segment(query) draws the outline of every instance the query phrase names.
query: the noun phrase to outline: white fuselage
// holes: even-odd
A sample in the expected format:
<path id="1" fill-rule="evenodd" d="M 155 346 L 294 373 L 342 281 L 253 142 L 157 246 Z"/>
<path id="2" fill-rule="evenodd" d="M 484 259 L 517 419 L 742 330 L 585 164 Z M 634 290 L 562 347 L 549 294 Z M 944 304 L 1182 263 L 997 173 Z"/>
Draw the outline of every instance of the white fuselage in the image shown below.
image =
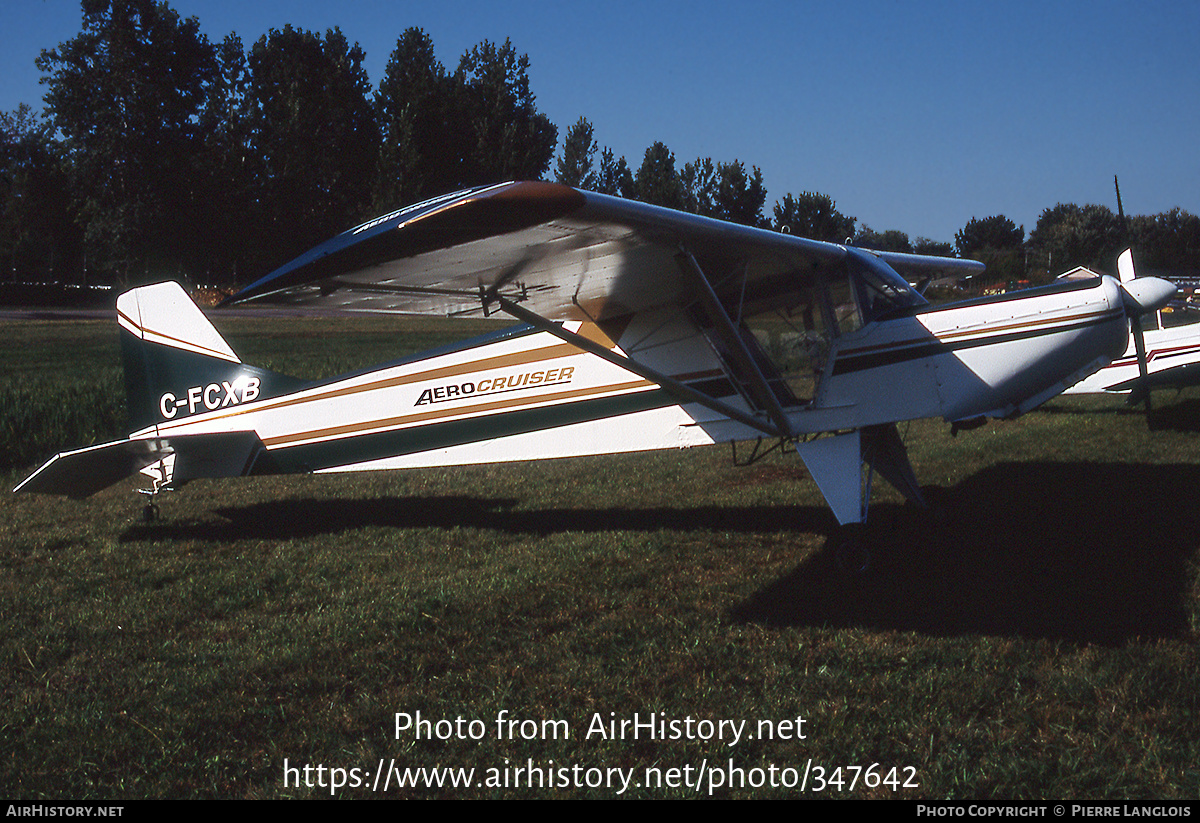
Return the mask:
<path id="1" fill-rule="evenodd" d="M 872 323 L 836 341 L 814 405 L 806 412 L 817 424 L 805 426 L 806 430 L 849 428 L 928 417 L 957 421 L 982 416 L 1007 417 L 1027 411 L 1082 377 L 1098 369 L 1123 350 L 1128 331 L 1117 282 L 1105 277 L 1087 288 L 1048 291 L 927 308 L 909 317 Z"/>
<path id="2" fill-rule="evenodd" d="M 544 332 L 530 331 L 313 385 L 292 393 L 183 414 L 170 407 L 157 424 L 133 434 L 132 438 L 169 438 L 182 435 L 254 431 L 280 471 L 332 471 L 481 463 L 690 446 L 756 438 L 763 432 L 705 406 L 681 401 L 658 385 Z M 1116 282 L 1106 278 L 1092 286 L 1020 297 L 927 308 L 907 316 L 873 322 L 833 340 L 815 397 L 783 410 L 794 434 L 845 430 L 930 416 L 954 421 L 984 416 L 1006 417 L 1026 411 L 1122 351 L 1128 331 Z M 708 388 L 720 402 L 746 415 L 767 420 L 767 414 L 736 386 L 728 364 L 680 312 L 638 316 L 611 342 L 596 326 L 584 325 L 578 332 L 681 383 Z M 170 389 L 173 397 L 187 397 L 188 386 Z"/>

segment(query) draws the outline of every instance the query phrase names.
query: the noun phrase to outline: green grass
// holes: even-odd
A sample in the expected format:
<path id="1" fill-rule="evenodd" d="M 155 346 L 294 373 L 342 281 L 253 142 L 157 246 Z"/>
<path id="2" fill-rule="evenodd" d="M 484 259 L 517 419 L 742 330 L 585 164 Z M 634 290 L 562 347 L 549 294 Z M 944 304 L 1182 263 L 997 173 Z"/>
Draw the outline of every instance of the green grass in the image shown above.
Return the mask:
<path id="1" fill-rule="evenodd" d="M 1037 413 L 950 438 L 945 424 L 923 420 L 904 430 L 917 473 L 943 516 L 922 518 L 881 487 L 873 513 L 874 570 L 863 580 L 841 576 L 827 541 L 836 525 L 794 454 L 733 468 L 727 448 L 408 472 L 196 482 L 162 500 L 163 522 L 143 525 L 134 480 L 81 502 L 6 495 L 0 520 L 0 796 L 104 801 L 145 797 L 326 797 L 329 788 L 284 786 L 284 763 L 375 771 L 378 766 L 491 768 L 537 766 L 645 769 L 734 768 L 754 781 L 768 770 L 879 766 L 918 788 L 842 783 L 803 796 L 1036 799 L 1195 798 L 1200 779 L 1200 666 L 1196 652 L 1200 399 L 1160 397 L 1154 425 L 1110 399 L 1060 399 Z M 116 336 L 111 324 L 7 324 L 7 339 L 19 342 L 0 371 L 5 392 L 41 387 L 0 407 L 11 440 L 42 444 L 6 465 L 9 488 L 50 451 L 120 434 L 35 414 L 12 424 L 24 401 L 48 409 L 121 405 Z M 227 320 L 220 326 L 245 360 L 311 378 L 403 355 L 463 328 L 388 320 Z M 674 719 L 804 721 L 805 740 L 608 740 L 586 735 L 593 718 L 631 720 L 635 712 Z M 346 787 L 340 797 L 612 797 L 611 788 L 425 787 L 380 792 Z M 484 723 L 484 739 L 421 739 L 395 730 L 397 712 Z M 570 739 L 496 739 L 499 713 L 519 720 L 566 721 Z M 723 786 L 712 792 L 723 797 L 801 796 L 799 788 Z M 626 792 L 642 798 L 707 796 L 708 788 L 639 787 Z M 68 392 L 90 386 L 104 401 L 71 400 Z"/>

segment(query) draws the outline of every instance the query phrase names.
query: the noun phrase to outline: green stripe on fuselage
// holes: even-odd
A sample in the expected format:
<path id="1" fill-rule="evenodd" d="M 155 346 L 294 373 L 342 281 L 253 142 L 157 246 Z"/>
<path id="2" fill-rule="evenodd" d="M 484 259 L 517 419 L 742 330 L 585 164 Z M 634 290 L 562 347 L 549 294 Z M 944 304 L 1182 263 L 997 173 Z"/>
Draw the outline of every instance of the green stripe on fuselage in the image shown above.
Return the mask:
<path id="1" fill-rule="evenodd" d="M 598 420 L 675 405 L 677 401 L 660 388 L 631 394 L 578 401 L 550 406 L 497 413 L 476 417 L 353 436 L 315 443 L 271 449 L 268 453 L 270 460 L 257 465 L 254 473 L 302 473 L 479 442 Z"/>

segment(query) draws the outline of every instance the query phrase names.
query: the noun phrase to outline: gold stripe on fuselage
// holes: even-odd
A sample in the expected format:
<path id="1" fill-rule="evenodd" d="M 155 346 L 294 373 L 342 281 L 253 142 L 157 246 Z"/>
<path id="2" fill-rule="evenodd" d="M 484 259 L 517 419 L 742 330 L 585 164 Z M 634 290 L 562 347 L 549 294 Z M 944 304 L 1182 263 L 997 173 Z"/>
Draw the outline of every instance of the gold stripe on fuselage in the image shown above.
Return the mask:
<path id="1" fill-rule="evenodd" d="M 487 357 L 449 366 L 444 366 L 404 375 L 400 375 L 351 386 L 341 385 L 344 381 L 335 382 L 325 390 L 314 394 L 306 394 L 310 389 L 205 417 L 206 422 L 244 414 L 285 408 L 290 406 L 427 381 L 438 381 L 451 377 L 494 369 L 499 369 L 579 355 L 586 353 L 567 343 L 555 344 L 505 355 Z M 595 325 L 589 323 L 580 328 L 580 334 L 611 349 L 616 345 Z M 158 424 L 161 434 L 189 424 L 197 418 L 186 418 L 175 422 Z"/>
<path id="2" fill-rule="evenodd" d="M 416 413 L 288 434 L 264 439 L 263 443 L 268 448 L 284 447 L 306 442 L 318 442 L 360 434 L 374 430 L 391 430 L 453 418 L 474 417 L 520 406 L 529 406 L 533 408 L 556 405 L 602 394 L 627 393 L 653 388 L 656 384 L 641 379 L 631 382 L 592 387 L 532 396 L 515 397 L 467 406 L 432 410 Z"/>

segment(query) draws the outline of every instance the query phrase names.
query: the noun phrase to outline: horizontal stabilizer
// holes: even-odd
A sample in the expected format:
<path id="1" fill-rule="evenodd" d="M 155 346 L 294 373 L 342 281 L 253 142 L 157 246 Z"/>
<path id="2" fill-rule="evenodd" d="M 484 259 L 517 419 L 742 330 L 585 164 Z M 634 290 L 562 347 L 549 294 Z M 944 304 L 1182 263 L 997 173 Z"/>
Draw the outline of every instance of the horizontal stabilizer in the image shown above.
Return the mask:
<path id="1" fill-rule="evenodd" d="M 172 452 L 162 439 L 150 440 L 123 440 L 57 454 L 14 489 L 14 493 L 33 493 L 65 495 L 75 499 L 86 498 L 158 461 Z"/>
<path id="2" fill-rule="evenodd" d="M 58 494 L 77 499 L 88 497 L 171 455 L 176 455 L 173 482 L 178 483 L 201 477 L 229 477 L 249 474 L 264 446 L 254 432 L 240 431 L 117 441 L 56 455 L 14 489 L 14 493 Z"/>

